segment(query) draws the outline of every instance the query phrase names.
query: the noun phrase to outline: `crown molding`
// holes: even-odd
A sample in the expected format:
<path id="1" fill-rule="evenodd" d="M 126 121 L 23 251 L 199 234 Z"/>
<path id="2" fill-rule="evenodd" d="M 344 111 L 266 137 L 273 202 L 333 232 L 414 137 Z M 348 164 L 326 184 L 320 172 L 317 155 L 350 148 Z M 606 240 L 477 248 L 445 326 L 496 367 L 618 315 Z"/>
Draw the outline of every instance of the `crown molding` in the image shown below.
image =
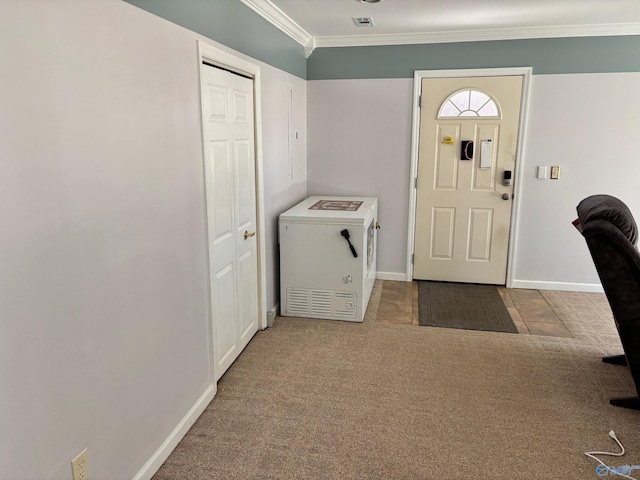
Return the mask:
<path id="1" fill-rule="evenodd" d="M 315 48 L 315 43 L 314 38 L 274 4 L 269 0 L 239 0 L 244 4 L 250 8 L 272 24 L 304 47 L 307 59 Z"/>
<path id="2" fill-rule="evenodd" d="M 306 58 L 310 58 L 309 57 L 317 47 L 316 40 L 313 36 L 310 41 L 305 47 L 305 52 Z"/>
<path id="3" fill-rule="evenodd" d="M 543 26 L 531 27 L 452 31 L 402 34 L 380 34 L 329 36 L 312 36 L 269 0 L 240 0 L 240 1 L 304 47 L 306 58 L 310 56 L 316 48 L 331 47 L 370 46 L 415 44 L 448 43 L 543 38 L 640 35 L 640 23 L 588 25 Z"/>
<path id="4" fill-rule="evenodd" d="M 389 34 L 346 36 L 319 36 L 314 38 L 316 48 L 333 47 L 415 44 L 467 42 L 499 40 L 544 38 L 583 37 L 592 36 L 611 36 L 640 35 L 640 23 L 629 23 L 627 24 L 578 25 L 545 27 L 508 28 L 485 30 L 474 30 L 422 33 L 406 34 Z"/>

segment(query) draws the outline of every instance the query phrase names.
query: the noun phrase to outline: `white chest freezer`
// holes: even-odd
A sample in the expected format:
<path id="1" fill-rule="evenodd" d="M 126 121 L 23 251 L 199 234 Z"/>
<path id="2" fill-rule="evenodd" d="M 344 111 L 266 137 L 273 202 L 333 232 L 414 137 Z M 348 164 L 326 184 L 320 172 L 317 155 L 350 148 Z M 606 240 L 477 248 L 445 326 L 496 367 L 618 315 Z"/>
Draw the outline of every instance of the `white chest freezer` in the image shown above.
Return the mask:
<path id="1" fill-rule="evenodd" d="M 281 315 L 362 322 L 375 280 L 376 272 L 377 228 L 377 197 L 347 197 L 311 196 L 279 216 L 279 234 L 281 277 Z"/>

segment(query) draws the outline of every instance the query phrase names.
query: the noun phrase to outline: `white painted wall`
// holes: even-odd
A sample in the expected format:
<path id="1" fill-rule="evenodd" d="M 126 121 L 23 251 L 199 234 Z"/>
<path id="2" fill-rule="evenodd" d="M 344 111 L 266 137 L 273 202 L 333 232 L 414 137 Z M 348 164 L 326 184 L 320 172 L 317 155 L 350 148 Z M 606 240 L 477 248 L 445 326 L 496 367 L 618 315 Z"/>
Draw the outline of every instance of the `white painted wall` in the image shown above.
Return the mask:
<path id="1" fill-rule="evenodd" d="M 206 233 L 197 46 L 202 37 L 118 0 L 58 0 L 54 2 L 30 1 L 0 3 L 0 87 L 0 291 L 0 479 L 70 479 L 70 460 L 86 446 L 93 479 L 132 479 L 211 386 Z M 305 105 L 304 81 L 263 64 L 263 125 L 268 251 L 268 278 L 276 278 L 274 219 L 281 210 L 305 196 L 304 166 L 299 167 L 298 178 L 293 182 L 282 173 L 287 159 L 287 86 L 294 83 Z M 269 286 L 268 304 L 276 303 L 277 288 Z M 305 131 L 303 106 L 298 106 L 301 131 Z"/>
<path id="2" fill-rule="evenodd" d="M 263 130 L 271 134 L 266 134 L 263 142 L 264 154 L 264 176 L 267 193 L 265 200 L 265 207 L 269 214 L 266 219 L 267 251 L 267 296 L 269 309 L 279 305 L 279 273 L 280 267 L 278 240 L 278 215 L 306 198 L 307 182 L 307 106 L 306 81 L 292 77 L 284 72 L 272 68 L 280 81 L 264 85 L 262 91 L 263 109 Z M 290 91 L 294 92 L 290 100 L 289 96 Z M 289 141 L 289 131 L 293 134 Z M 290 130 L 289 121 L 293 123 Z M 287 106 L 291 104 L 291 112 Z"/>
<path id="3" fill-rule="evenodd" d="M 409 195 L 410 155 L 411 139 L 412 79 L 372 79 L 368 80 L 324 80 L 308 82 L 308 195 L 335 195 L 374 196 L 379 198 L 379 221 L 382 227 L 378 236 L 378 272 L 404 275 L 406 259 L 407 223 Z"/>
<path id="4" fill-rule="evenodd" d="M 519 187 L 521 206 L 514 259 L 515 263 L 514 286 L 533 288 L 555 288 L 585 290 L 599 290 L 599 282 L 585 243 L 570 223 L 576 216 L 575 207 L 582 198 L 595 193 L 607 193 L 622 198 L 640 218 L 640 191 L 637 186 L 640 170 L 637 153 L 637 133 L 640 129 L 640 72 L 606 74 L 554 75 L 533 76 L 527 136 L 524 147 L 524 181 Z M 405 272 L 409 182 L 412 86 L 412 79 L 365 79 L 361 80 L 321 80 L 308 82 L 309 126 L 308 161 L 310 194 L 346 194 L 379 196 L 381 229 L 378 252 L 379 271 L 403 276 Z M 537 165 L 561 165 L 561 177 L 558 181 L 535 179 Z"/>
<path id="5" fill-rule="evenodd" d="M 609 73 L 602 74 L 546 75 L 533 76 L 527 138 L 525 145 L 524 181 L 520 191 L 521 207 L 514 275 L 516 286 L 589 290 L 597 289 L 600 283 L 584 240 L 570 223 L 577 216 L 575 208 L 579 201 L 592 194 L 605 193 L 616 196 L 625 202 L 640 220 L 640 190 L 638 184 L 640 169 L 637 140 L 640 129 L 640 73 Z M 538 165 L 561 165 L 560 180 L 540 180 L 535 178 Z"/>

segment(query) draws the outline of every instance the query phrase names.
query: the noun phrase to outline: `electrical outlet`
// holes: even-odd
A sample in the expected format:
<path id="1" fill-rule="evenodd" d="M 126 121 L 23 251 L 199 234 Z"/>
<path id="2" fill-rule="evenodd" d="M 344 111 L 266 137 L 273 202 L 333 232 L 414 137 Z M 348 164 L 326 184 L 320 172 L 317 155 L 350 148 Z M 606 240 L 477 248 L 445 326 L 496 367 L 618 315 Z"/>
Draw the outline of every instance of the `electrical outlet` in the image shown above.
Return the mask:
<path id="1" fill-rule="evenodd" d="M 550 179 L 559 179 L 560 173 L 560 166 L 551 166 L 550 175 Z"/>
<path id="2" fill-rule="evenodd" d="M 72 473 L 72 480 L 90 480 L 88 463 L 87 452 L 87 448 L 86 448 L 71 461 Z"/>

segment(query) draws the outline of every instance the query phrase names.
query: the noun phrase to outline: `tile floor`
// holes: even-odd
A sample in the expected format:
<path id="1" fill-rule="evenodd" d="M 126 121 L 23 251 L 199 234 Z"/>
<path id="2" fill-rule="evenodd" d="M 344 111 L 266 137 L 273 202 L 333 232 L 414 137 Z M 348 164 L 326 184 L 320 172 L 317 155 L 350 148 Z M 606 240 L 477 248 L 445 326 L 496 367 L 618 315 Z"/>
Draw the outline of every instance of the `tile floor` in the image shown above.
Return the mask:
<path id="1" fill-rule="evenodd" d="M 498 287 L 501 296 L 520 334 L 527 334 L 557 337 L 571 337 L 570 332 L 556 315 L 551 307 L 543 297 L 538 290 L 510 289 L 503 287 Z M 411 283 L 392 281 L 384 281 L 381 294 L 376 321 L 387 323 L 411 325 L 418 325 L 418 282 Z"/>

